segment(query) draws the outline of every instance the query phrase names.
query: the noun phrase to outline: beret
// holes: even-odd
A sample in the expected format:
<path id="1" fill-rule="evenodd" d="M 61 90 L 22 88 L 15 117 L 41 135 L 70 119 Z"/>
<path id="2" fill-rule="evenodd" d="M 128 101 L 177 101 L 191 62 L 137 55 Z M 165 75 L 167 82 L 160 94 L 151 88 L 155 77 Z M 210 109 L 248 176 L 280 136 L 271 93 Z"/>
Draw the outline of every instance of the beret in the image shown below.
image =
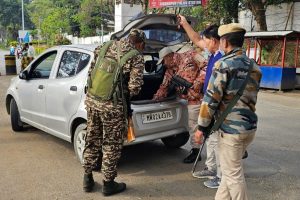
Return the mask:
<path id="1" fill-rule="evenodd" d="M 246 33 L 246 31 L 240 24 L 236 23 L 229 23 L 231 24 L 221 25 L 218 29 L 218 35 L 221 37 L 227 34 L 232 33 L 238 32 L 242 32 Z"/>

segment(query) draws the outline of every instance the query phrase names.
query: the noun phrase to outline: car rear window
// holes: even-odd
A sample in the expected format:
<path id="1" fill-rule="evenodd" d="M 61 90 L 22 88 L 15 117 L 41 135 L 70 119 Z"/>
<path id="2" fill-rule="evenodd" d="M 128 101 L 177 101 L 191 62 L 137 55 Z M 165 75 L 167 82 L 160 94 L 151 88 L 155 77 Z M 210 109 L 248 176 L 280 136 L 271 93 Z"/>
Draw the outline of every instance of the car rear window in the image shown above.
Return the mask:
<path id="1" fill-rule="evenodd" d="M 173 30 L 155 29 L 149 29 L 147 30 L 143 30 L 146 35 L 147 39 L 150 40 L 156 41 L 163 42 L 167 43 L 179 40 L 181 40 L 185 37 L 184 34 L 184 33 L 177 31 Z"/>

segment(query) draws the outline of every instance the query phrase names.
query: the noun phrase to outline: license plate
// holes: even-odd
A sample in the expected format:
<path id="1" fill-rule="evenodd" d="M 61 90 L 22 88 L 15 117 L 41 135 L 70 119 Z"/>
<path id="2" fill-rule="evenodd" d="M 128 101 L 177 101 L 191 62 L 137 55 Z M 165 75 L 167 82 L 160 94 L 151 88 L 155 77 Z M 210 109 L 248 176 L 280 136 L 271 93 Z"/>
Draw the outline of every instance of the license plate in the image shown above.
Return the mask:
<path id="1" fill-rule="evenodd" d="M 169 110 L 165 110 L 167 111 L 158 112 L 143 114 L 142 115 L 142 123 L 147 124 L 147 123 L 151 123 L 155 122 L 168 120 L 173 119 L 173 116 L 171 111 Z"/>

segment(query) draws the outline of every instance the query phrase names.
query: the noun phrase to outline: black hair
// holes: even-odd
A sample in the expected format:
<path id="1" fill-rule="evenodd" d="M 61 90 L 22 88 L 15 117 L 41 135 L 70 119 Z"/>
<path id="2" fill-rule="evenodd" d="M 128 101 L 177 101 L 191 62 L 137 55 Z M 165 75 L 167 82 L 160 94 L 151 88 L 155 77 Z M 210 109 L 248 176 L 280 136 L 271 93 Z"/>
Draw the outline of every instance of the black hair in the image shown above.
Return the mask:
<path id="1" fill-rule="evenodd" d="M 32 42 L 30 42 L 29 45 L 32 45 Z"/>
<path id="2" fill-rule="evenodd" d="M 211 25 L 203 31 L 203 35 L 207 38 L 210 39 L 214 38 L 215 39 L 220 40 L 220 36 L 218 34 L 218 30 L 219 26 L 215 24 L 213 25 Z"/>
<path id="3" fill-rule="evenodd" d="M 225 35 L 221 37 L 225 39 L 234 47 L 242 47 L 244 42 L 244 39 L 245 31 L 240 31 L 242 32 L 236 32 L 225 34 Z"/>

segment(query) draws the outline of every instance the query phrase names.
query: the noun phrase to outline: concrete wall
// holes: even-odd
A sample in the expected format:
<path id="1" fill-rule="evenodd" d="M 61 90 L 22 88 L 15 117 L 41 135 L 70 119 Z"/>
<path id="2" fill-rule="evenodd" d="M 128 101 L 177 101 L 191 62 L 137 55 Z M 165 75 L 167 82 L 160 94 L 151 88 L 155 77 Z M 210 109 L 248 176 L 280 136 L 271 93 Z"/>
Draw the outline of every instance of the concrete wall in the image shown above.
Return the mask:
<path id="1" fill-rule="evenodd" d="M 103 42 L 109 41 L 110 39 L 111 34 L 109 35 L 104 35 L 102 40 L 101 37 L 101 36 L 88 37 L 84 38 L 73 37 L 72 35 L 67 35 L 66 38 L 70 40 L 72 44 L 101 44 Z"/>
<path id="2" fill-rule="evenodd" d="M 267 10 L 266 11 L 266 17 L 267 21 L 268 31 L 279 30 L 285 30 L 286 23 L 287 25 L 286 31 L 287 30 L 293 30 L 300 31 L 300 2 L 294 2 L 294 5 L 292 9 L 292 3 L 285 3 L 278 6 L 268 6 Z M 239 21 L 247 30 L 248 31 L 257 31 L 258 27 L 256 22 L 250 10 L 246 10 L 248 11 L 241 11 L 239 14 Z M 289 20 L 288 19 L 289 13 L 291 9 L 291 12 Z M 251 30 L 251 26 L 252 24 L 252 28 Z"/>

